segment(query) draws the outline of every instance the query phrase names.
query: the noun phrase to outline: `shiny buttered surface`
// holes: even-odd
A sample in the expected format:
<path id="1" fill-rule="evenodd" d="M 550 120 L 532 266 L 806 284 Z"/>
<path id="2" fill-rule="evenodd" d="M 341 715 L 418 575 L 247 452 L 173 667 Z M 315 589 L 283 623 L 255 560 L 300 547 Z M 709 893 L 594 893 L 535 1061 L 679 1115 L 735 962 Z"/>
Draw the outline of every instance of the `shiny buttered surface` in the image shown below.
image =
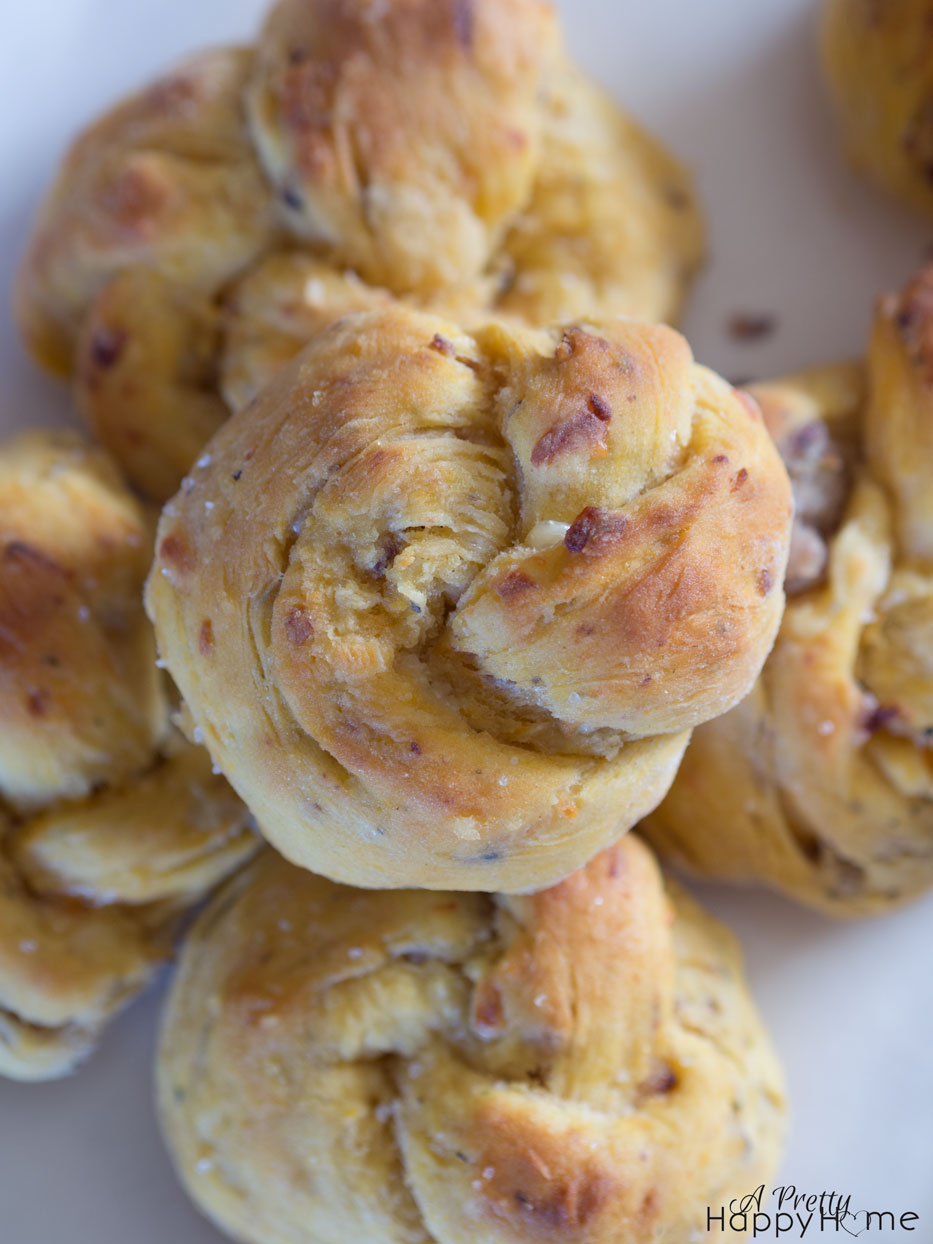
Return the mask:
<path id="1" fill-rule="evenodd" d="M 235 403 L 257 387 L 254 364 L 282 360 L 282 332 L 297 337 L 288 359 L 322 327 L 346 313 L 394 296 L 442 309 L 459 322 L 483 321 L 493 309 L 533 324 L 620 313 L 661 320 L 674 317 L 704 248 L 702 227 L 687 173 L 566 58 L 551 9 L 532 0 L 392 0 L 285 0 L 273 9 L 253 49 L 219 48 L 193 58 L 109 112 L 75 142 L 42 209 L 17 281 L 17 315 L 27 343 L 40 360 L 73 378 L 80 410 L 141 492 L 160 503 L 173 493 L 193 457 L 227 414 L 219 392 Z M 253 275 L 271 256 L 281 267 L 258 299 Z M 281 275 L 290 260 L 296 273 L 315 262 L 323 274 L 289 284 Z M 252 343 L 245 359 L 235 359 L 244 336 Z"/>
<path id="2" fill-rule="evenodd" d="M 444 320 L 397 307 L 348 318 L 321 335 L 213 439 L 162 517 L 146 596 L 161 652 L 214 759 L 250 807 L 269 840 L 294 862 L 353 885 L 518 891 L 553 883 L 593 856 L 657 803 L 671 781 L 691 727 L 726 710 L 746 695 L 779 626 L 791 507 L 788 479 L 755 405 L 693 359 L 685 341 L 671 329 L 622 321 L 539 333 L 494 324 L 468 335 Z"/>
<path id="3" fill-rule="evenodd" d="M 838 915 L 873 913 L 897 905 L 933 885 L 933 323 L 933 269 L 926 269 L 901 294 L 880 300 L 866 364 L 825 369 L 753 388 L 791 474 L 797 508 L 787 583 L 788 605 L 774 650 L 750 696 L 730 713 L 697 729 L 671 792 L 646 826 L 655 845 L 706 875 L 768 882 L 793 897 Z"/>
<path id="4" fill-rule="evenodd" d="M 933 0 L 824 0 L 821 34 L 824 65 L 832 97 L 849 156 L 854 164 L 895 196 L 927 214 L 933 214 Z"/>
<path id="5" fill-rule="evenodd" d="M 643 845 L 630 836 L 552 889 L 527 898 L 421 891 L 365 892 L 334 885 L 267 852 L 227 885 L 198 920 L 188 941 L 163 1019 L 157 1077 L 160 1118 L 178 1170 L 197 1203 L 224 1229 L 249 1244 L 475 1244 L 515 1244 L 572 1239 L 584 1244 L 677 1244 L 706 1235 L 706 1213 L 770 1179 L 777 1163 L 784 1118 L 781 1076 L 743 981 L 739 953 L 730 935 L 676 889 L 666 894 L 654 860 Z"/>
<path id="6" fill-rule="evenodd" d="M 143 985 L 168 953 L 181 913 L 254 849 L 246 810 L 221 777 L 213 773 L 209 755 L 173 731 L 152 632 L 142 607 L 142 585 L 151 556 L 152 526 L 106 456 L 69 434 L 34 432 L 0 446 L 0 858 L 0 1074 L 37 1080 L 65 1073 L 89 1053 L 105 1021 Z"/>

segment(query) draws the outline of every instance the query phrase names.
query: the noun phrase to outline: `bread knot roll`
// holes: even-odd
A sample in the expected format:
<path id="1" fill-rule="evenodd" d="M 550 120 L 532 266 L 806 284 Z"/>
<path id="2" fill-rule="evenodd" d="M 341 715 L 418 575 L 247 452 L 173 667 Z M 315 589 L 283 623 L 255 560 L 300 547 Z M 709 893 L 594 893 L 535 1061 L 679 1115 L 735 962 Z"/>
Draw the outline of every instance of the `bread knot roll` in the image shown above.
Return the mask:
<path id="1" fill-rule="evenodd" d="M 901 200 L 929 215 L 933 212 L 933 58 L 928 51 L 933 10 L 928 0 L 824 0 L 821 35 L 823 61 L 834 105 L 849 157 L 855 166 Z"/>
<path id="2" fill-rule="evenodd" d="M 142 583 L 151 557 L 152 527 L 106 457 L 69 434 L 29 433 L 0 448 L 0 709 L 5 727 L 0 735 L 0 1074 L 35 1080 L 65 1073 L 90 1052 L 105 1021 L 138 990 L 171 950 L 172 936 L 184 910 L 251 853 L 255 841 L 245 808 L 213 768 L 208 754 L 173 731 L 151 630 L 141 604 Z"/>
<path id="3" fill-rule="evenodd" d="M 643 846 L 630 836 L 554 888 L 527 898 L 417 891 L 361 892 L 334 885 L 266 853 L 225 888 L 191 931 L 164 1015 L 157 1072 L 160 1119 L 178 1171 L 198 1205 L 235 1238 L 260 1244 L 326 1244 L 365 1239 L 372 1244 L 504 1244 L 571 1239 L 589 1244 L 677 1244 L 706 1232 L 706 1211 L 767 1181 L 776 1164 L 784 1125 L 781 1076 L 745 987 L 737 948 L 730 935 L 676 889 L 666 896 L 656 864 Z"/>
<path id="4" fill-rule="evenodd" d="M 563 59 L 549 72 L 543 104 L 541 156 L 529 199 L 481 271 L 442 286 L 420 289 L 402 300 L 470 327 L 482 325 L 492 314 L 527 327 L 624 314 L 644 319 L 673 320 L 703 249 L 702 225 L 683 169 L 577 68 Z M 223 308 L 220 387 L 231 411 L 247 403 L 299 350 L 332 322 L 352 312 L 384 307 L 392 300 L 392 281 L 381 287 L 308 252 L 289 248 L 262 259 L 233 286 Z"/>
<path id="5" fill-rule="evenodd" d="M 669 795 L 647 823 L 650 838 L 659 847 L 706 875 L 768 882 L 793 897 L 838 915 L 878 912 L 915 896 L 933 883 L 933 556 L 929 482 L 933 475 L 933 354 L 933 273 L 927 269 L 900 294 L 879 301 L 867 364 L 828 368 L 753 388 L 788 464 L 798 506 L 788 575 L 788 605 L 776 644 L 751 695 L 733 711 L 697 730 Z"/>
<path id="6" fill-rule="evenodd" d="M 40 360 L 73 377 L 79 409 L 143 495 L 163 503 L 226 413 L 221 397 L 239 405 L 323 327 L 347 313 L 400 298 L 468 325 L 483 323 L 493 310 L 533 325 L 620 314 L 662 320 L 674 318 L 703 253 L 703 227 L 688 173 L 567 59 L 551 8 L 531 0 L 286 0 L 273 9 L 254 48 L 203 52 L 106 114 L 75 141 L 41 212 L 17 282 L 17 314 L 27 343 Z"/>
<path id="7" fill-rule="evenodd" d="M 258 44 L 257 63 L 246 98 L 253 138 L 272 183 L 277 187 L 296 233 L 327 246 L 338 262 L 354 268 L 365 279 L 402 292 L 455 283 L 480 271 L 531 192 L 541 136 L 540 93 L 559 42 L 551 7 L 536 0 L 397 0 L 387 4 L 364 0 L 281 0 L 270 13 Z"/>
<path id="8" fill-rule="evenodd" d="M 273 204 L 247 135 L 240 97 L 253 60 L 249 49 L 223 48 L 200 53 L 117 106 L 84 132 L 70 149 L 40 213 L 19 274 L 16 295 L 19 324 L 29 346 L 44 364 L 67 375 L 73 369 L 75 342 L 91 301 L 113 275 L 133 266 L 155 269 L 193 294 L 210 298 L 269 243 L 275 223 Z M 119 351 L 119 343 L 110 343 L 109 352 Z"/>
<path id="9" fill-rule="evenodd" d="M 469 336 L 442 319 L 395 308 L 349 317 L 319 337 L 255 401 L 223 427 L 162 517 L 147 598 L 163 655 L 209 748 L 268 836 L 290 859 L 336 879 L 364 885 L 524 890 L 560 879 L 625 830 L 660 798 L 677 766 L 690 727 L 736 703 L 756 677 L 780 619 L 790 511 L 788 481 L 756 410 L 714 374 L 694 364 L 687 343 L 671 329 L 621 322 L 536 333 L 493 324 Z"/>
<path id="10" fill-rule="evenodd" d="M 55 800 L 81 798 L 106 781 L 119 782 L 142 769 L 167 732 L 167 699 L 155 661 L 155 639 L 141 606 L 140 591 L 151 558 L 152 533 L 144 512 L 120 481 L 116 468 L 105 456 L 66 433 L 29 432 L 3 445 L 0 454 L 0 693 L 4 727 L 0 734 L 0 789 L 5 800 L 24 813 Z"/>

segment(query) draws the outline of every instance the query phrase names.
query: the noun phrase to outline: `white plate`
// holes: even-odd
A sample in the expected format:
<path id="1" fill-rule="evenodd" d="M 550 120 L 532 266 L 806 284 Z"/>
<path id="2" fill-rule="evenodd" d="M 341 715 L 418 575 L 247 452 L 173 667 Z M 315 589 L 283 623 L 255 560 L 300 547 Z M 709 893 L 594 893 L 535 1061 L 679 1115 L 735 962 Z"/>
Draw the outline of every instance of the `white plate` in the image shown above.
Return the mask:
<path id="1" fill-rule="evenodd" d="M 712 225 L 712 259 L 685 326 L 698 356 L 734 379 L 766 375 L 863 350 L 874 295 L 903 281 L 925 252 L 930 232 L 845 172 L 825 106 L 814 57 L 814 0 L 658 0 L 564 0 L 569 40 L 580 59 L 695 166 Z M 709 889 L 704 897 L 744 940 L 752 984 L 787 1066 L 795 1120 L 782 1180 L 801 1191 L 852 1194 L 852 1208 L 918 1213 L 914 1231 L 885 1232 L 884 1240 L 933 1241 L 933 972 L 933 898 L 886 919 L 850 926 L 833 924 L 767 895 Z M 115 1025 L 94 1060 L 68 1082 L 39 1086 L 0 1085 L 0 1242 L 10 1244 L 214 1244 L 221 1238 L 185 1201 L 161 1148 L 150 1107 L 150 1063 L 158 999 L 150 996 Z M 0 286 L 7 287 L 31 212 L 73 130 L 116 97 L 191 48 L 251 33 L 262 6 L 257 0 L 4 0 L 0 22 Z M 30 368 L 5 316 L 0 324 L 0 427 L 54 421 L 67 415 L 65 394 Z M 768 312 L 778 317 L 775 334 L 752 345 L 731 341 L 725 322 L 736 311 Z"/>

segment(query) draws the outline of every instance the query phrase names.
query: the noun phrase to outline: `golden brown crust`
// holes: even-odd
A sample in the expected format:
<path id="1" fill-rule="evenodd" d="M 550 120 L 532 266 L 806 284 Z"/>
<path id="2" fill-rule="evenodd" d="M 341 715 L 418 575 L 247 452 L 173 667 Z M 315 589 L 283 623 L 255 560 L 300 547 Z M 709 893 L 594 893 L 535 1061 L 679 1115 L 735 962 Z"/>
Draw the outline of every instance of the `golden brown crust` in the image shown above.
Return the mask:
<path id="1" fill-rule="evenodd" d="M 61 798 L 82 798 L 103 781 L 122 781 L 145 767 L 167 730 L 167 704 L 155 663 L 154 638 L 138 601 L 152 550 L 152 533 L 142 509 L 122 485 L 111 461 L 70 434 L 25 433 L 3 447 L 0 462 L 0 788 L 5 800 L 24 810 Z"/>
<path id="2" fill-rule="evenodd" d="M 550 7 L 535 0 L 398 0 L 384 6 L 369 0 L 279 0 L 259 39 L 256 69 L 246 96 L 254 140 L 272 184 L 278 187 L 293 229 L 310 240 L 325 244 L 339 264 L 349 265 L 367 280 L 402 292 L 452 284 L 481 271 L 510 219 L 528 198 L 538 154 L 540 131 L 539 90 L 557 45 L 556 28 Z"/>
<path id="3" fill-rule="evenodd" d="M 220 336 L 217 312 L 204 298 L 192 298 L 180 284 L 170 282 L 156 270 L 134 267 L 114 275 L 92 302 L 80 331 L 76 349 L 75 395 L 79 410 L 101 443 L 117 458 L 131 485 L 147 499 L 161 503 L 171 496 L 206 442 L 227 418 L 227 408 L 217 392 L 216 359 Z"/>
<path id="4" fill-rule="evenodd" d="M 147 598 L 164 656 L 209 747 L 272 841 L 297 862 L 355 884 L 525 890 L 563 876 L 622 832 L 666 788 L 690 726 L 736 702 L 755 678 L 778 623 L 791 501 L 786 477 L 763 427 L 722 381 L 693 364 L 687 344 L 673 330 L 624 323 L 535 334 L 493 325 L 470 337 L 443 320 L 395 308 L 346 319 L 316 340 L 251 406 L 224 425 L 189 483 L 164 512 Z M 199 634 L 209 622 L 214 647 L 199 652 Z"/>
<path id="5" fill-rule="evenodd" d="M 232 48 L 207 51 L 186 62 L 113 109 L 82 134 L 69 151 L 40 215 L 17 281 L 16 304 L 20 327 L 31 349 L 44 364 L 67 374 L 72 370 L 75 341 L 90 301 L 112 276 L 131 265 L 157 269 L 191 294 L 210 295 L 259 253 L 270 241 L 274 222 L 269 195 L 245 132 L 240 96 L 253 59 L 249 50 Z"/>
<path id="6" fill-rule="evenodd" d="M 0 843 L 0 1075 L 25 1080 L 47 1079 L 65 1074 L 91 1053 L 102 1028 L 151 978 L 159 964 L 169 956 L 175 917 L 169 909 L 159 918 L 120 907 L 93 907 L 58 897 L 38 898 L 26 885 L 20 873 L 6 857 Z"/>
<path id="7" fill-rule="evenodd" d="M 777 643 L 751 696 L 725 716 L 698 728 L 670 793 L 645 826 L 652 843 L 703 874 L 740 880 L 762 880 L 803 901 L 839 916 L 879 912 L 914 897 L 933 884 L 933 569 L 929 480 L 933 477 L 933 395 L 927 370 L 933 308 L 926 271 L 898 295 L 880 300 L 867 365 L 858 379 L 850 367 L 814 372 L 755 389 L 785 447 L 820 424 L 849 466 L 844 507 L 839 511 L 832 474 L 805 478 L 830 504 L 823 517 L 839 514 L 818 533 L 826 548 L 791 594 Z"/>
<path id="8" fill-rule="evenodd" d="M 194 902 L 255 849 L 255 839 L 243 807 L 223 778 L 213 771 L 207 750 L 191 745 L 175 733 L 146 772 L 130 785 L 105 787 L 81 802 L 59 804 L 32 818 L 9 835 L 9 853 L 34 894 L 72 896 L 98 905 L 118 903 L 135 905 L 190 898 Z"/>
<path id="9" fill-rule="evenodd" d="M 927 0 L 824 0 L 821 37 L 824 66 L 851 162 L 900 199 L 929 215 L 933 209 L 933 10 Z"/>
<path id="10" fill-rule="evenodd" d="M 515 1244 L 568 1239 L 584 1244 L 678 1244 L 705 1227 L 705 1210 L 768 1179 L 782 1139 L 781 1077 L 743 984 L 738 953 L 730 936 L 676 890 L 666 897 L 651 854 L 630 836 L 552 890 L 527 898 L 399 891 L 362 893 L 331 884 L 266 853 L 226 888 L 192 930 L 163 1020 L 157 1078 L 160 1118 L 178 1170 L 198 1204 L 236 1238 L 268 1244 L 330 1244 L 364 1237 L 373 1244 Z"/>
<path id="11" fill-rule="evenodd" d="M 69 434 L 35 432 L 19 436 L 0 451 L 0 800 L 0 1073 L 31 1080 L 63 1074 L 90 1052 L 102 1027 L 147 981 L 169 952 L 180 913 L 251 853 L 255 844 L 246 811 L 211 765 L 206 751 L 170 734 L 167 699 L 155 662 L 155 643 L 141 604 L 142 583 L 151 554 L 151 528 L 106 456 Z"/>
<path id="12" fill-rule="evenodd" d="M 508 274 L 507 286 L 495 306 L 533 326 L 621 314 L 676 324 L 685 294 L 704 256 L 704 225 L 688 173 L 657 141 L 627 116 L 609 96 L 568 60 L 562 58 L 548 79 L 544 100 L 542 151 L 532 193 L 504 241 L 502 260 Z"/>
<path id="13" fill-rule="evenodd" d="M 219 380 L 224 399 L 231 412 L 250 402 L 281 367 L 292 360 L 305 345 L 328 326 L 349 314 L 390 305 L 393 297 L 387 290 L 363 283 L 352 271 L 339 271 L 328 262 L 304 251 L 290 250 L 274 253 L 238 281 L 226 302 L 223 314 L 224 337 Z"/>
<path id="14" fill-rule="evenodd" d="M 887 488 L 893 499 L 896 534 L 902 557 L 933 570 L 933 488 L 929 487 L 933 471 L 933 266 L 926 266 L 899 295 L 882 298 L 877 309 L 869 354 L 872 390 L 865 421 L 866 453 L 875 477 Z"/>

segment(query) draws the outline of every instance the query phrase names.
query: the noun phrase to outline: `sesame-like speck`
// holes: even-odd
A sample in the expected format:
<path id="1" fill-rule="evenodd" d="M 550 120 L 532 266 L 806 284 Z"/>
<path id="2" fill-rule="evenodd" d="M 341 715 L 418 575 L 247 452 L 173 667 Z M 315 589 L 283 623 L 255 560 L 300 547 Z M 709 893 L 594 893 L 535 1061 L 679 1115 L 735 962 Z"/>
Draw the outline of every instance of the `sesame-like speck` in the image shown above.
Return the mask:
<path id="1" fill-rule="evenodd" d="M 540 1008 L 544 1006 L 547 1001 L 547 995 L 543 993 L 540 993 L 534 997 L 534 1003 L 535 1007 Z"/>
<path id="2" fill-rule="evenodd" d="M 835 724 L 830 720 L 825 720 L 819 724 L 817 731 L 819 735 L 824 736 L 831 735 L 835 730 Z"/>
<path id="3" fill-rule="evenodd" d="M 155 661 L 155 665 L 157 669 L 163 670 L 167 668 L 167 664 L 163 658 L 159 657 Z"/>
<path id="4" fill-rule="evenodd" d="M 384 1124 L 389 1121 L 392 1116 L 392 1106 L 388 1103 L 380 1103 L 375 1109 L 374 1114 L 377 1121 Z"/>
<path id="5" fill-rule="evenodd" d="M 166 566 L 164 566 L 159 569 L 161 569 L 161 573 L 169 582 L 173 582 L 173 577 L 171 569 Z"/>
<path id="6" fill-rule="evenodd" d="M 411 1062 L 408 1067 L 408 1074 L 411 1079 L 417 1079 L 423 1074 L 424 1068 L 422 1064 L 418 1062 Z"/>
<path id="7" fill-rule="evenodd" d="M 197 1170 L 201 1172 L 206 1172 L 212 1169 L 214 1164 L 213 1159 L 205 1157 L 198 1160 L 196 1164 Z"/>
<path id="8" fill-rule="evenodd" d="M 474 1179 L 472 1182 L 473 1189 L 478 1191 L 482 1189 L 483 1185 L 482 1181 L 478 1179 Z"/>
<path id="9" fill-rule="evenodd" d="M 490 1180 L 494 1177 L 495 1173 L 495 1167 L 488 1166 L 482 1171 L 482 1176 L 484 1180 Z"/>
<path id="10" fill-rule="evenodd" d="M 215 503 L 211 501 L 207 500 L 204 503 L 204 507 L 206 512 L 212 511 Z"/>
<path id="11" fill-rule="evenodd" d="M 595 908 L 601 907 L 604 902 L 604 896 L 598 895 L 593 899 L 592 906 Z"/>
<path id="12" fill-rule="evenodd" d="M 222 768 L 215 763 L 212 764 L 211 770 L 213 775 L 218 776 L 222 775 Z"/>
<path id="13" fill-rule="evenodd" d="M 498 780 L 498 784 L 503 787 L 508 786 L 508 778 L 505 776 L 501 776 Z"/>
<path id="14" fill-rule="evenodd" d="M 202 744 L 204 741 L 204 735 L 203 730 L 197 726 L 192 730 L 192 739 L 195 744 Z"/>
<path id="15" fill-rule="evenodd" d="M 212 459 L 210 453 L 205 453 L 197 460 L 196 467 L 199 469 L 206 469 L 211 463 Z"/>
<path id="16" fill-rule="evenodd" d="M 363 950 L 358 947 L 350 947 L 347 952 L 349 958 L 355 960 L 360 959 L 363 954 Z"/>

